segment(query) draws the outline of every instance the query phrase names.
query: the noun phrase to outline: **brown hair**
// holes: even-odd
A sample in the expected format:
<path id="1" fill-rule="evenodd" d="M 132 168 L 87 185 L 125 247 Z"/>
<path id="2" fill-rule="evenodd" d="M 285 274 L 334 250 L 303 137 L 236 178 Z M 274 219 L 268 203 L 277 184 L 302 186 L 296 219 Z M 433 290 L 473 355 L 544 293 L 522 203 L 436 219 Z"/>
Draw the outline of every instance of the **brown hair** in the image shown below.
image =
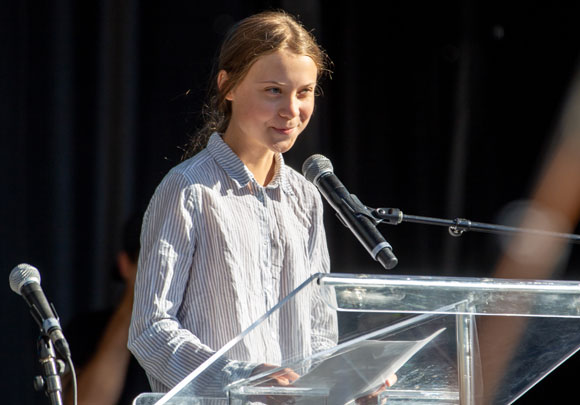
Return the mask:
<path id="1" fill-rule="evenodd" d="M 242 81 L 253 64 L 260 57 L 282 49 L 286 49 L 294 53 L 311 57 L 317 68 L 318 78 L 330 72 L 329 68 L 330 62 L 326 54 L 317 43 L 313 35 L 305 29 L 297 19 L 283 11 L 267 11 L 253 15 L 242 20 L 233 26 L 227 34 L 220 49 L 210 84 L 208 98 L 203 110 L 204 125 L 192 139 L 184 155 L 184 159 L 192 156 L 205 146 L 210 135 L 216 131 L 222 133 L 227 129 L 231 116 L 231 103 L 226 99 L 226 95 Z M 227 81 L 223 84 L 221 90 L 217 85 L 217 76 L 221 70 L 227 71 Z"/>

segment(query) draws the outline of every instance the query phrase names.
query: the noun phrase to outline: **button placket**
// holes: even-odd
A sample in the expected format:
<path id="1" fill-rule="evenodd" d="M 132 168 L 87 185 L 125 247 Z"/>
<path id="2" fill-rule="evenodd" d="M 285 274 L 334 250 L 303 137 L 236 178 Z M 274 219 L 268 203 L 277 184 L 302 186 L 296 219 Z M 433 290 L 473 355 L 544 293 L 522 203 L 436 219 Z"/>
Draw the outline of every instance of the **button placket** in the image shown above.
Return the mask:
<path id="1" fill-rule="evenodd" d="M 266 308 L 269 308 L 273 306 L 272 281 L 272 276 L 270 270 L 270 266 L 271 246 L 269 242 L 269 232 L 267 206 L 267 202 L 265 196 L 264 188 L 257 184 L 253 184 L 253 190 L 258 202 L 257 206 L 258 216 L 260 222 L 261 244 L 259 259 L 259 270 L 261 274 L 262 285 L 264 293 L 264 297 Z"/>

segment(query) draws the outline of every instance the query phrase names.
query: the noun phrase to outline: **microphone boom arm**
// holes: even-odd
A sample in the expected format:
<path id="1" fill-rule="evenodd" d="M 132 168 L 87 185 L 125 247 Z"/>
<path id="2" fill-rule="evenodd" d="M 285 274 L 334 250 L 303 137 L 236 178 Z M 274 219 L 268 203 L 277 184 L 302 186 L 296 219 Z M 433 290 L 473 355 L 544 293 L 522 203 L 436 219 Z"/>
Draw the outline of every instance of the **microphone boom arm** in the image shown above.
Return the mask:
<path id="1" fill-rule="evenodd" d="M 580 235 L 532 229 L 475 222 L 462 218 L 456 218 L 452 220 L 411 215 L 405 215 L 400 209 L 394 208 L 382 208 L 372 209 L 368 208 L 377 223 L 384 223 L 392 225 L 397 225 L 403 222 L 408 222 L 449 227 L 448 228 L 450 235 L 457 237 L 462 236 L 464 232 L 471 231 L 476 231 L 497 234 L 504 234 L 524 233 L 556 238 L 563 239 L 575 243 L 580 244 Z"/>

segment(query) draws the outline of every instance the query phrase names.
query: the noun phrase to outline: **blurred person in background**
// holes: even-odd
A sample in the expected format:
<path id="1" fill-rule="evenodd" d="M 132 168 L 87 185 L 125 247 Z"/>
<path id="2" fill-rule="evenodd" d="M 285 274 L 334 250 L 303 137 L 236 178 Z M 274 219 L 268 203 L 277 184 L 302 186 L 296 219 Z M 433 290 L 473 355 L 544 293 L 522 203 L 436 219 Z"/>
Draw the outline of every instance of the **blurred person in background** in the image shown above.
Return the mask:
<path id="1" fill-rule="evenodd" d="M 580 221 L 580 73 L 578 73 L 562 112 L 560 123 L 551 146 L 547 153 L 534 188 L 528 201 L 523 204 L 517 204 L 518 209 L 510 215 L 519 219 L 517 225 L 521 228 L 568 234 L 573 233 Z M 580 247 L 563 238 L 521 232 L 515 235 L 508 240 L 493 274 L 494 278 L 542 280 L 561 278 L 568 261 L 570 249 Z M 524 317 L 484 317 L 479 325 L 481 357 L 484 371 L 484 384 L 495 391 L 501 389 L 502 381 L 517 350 L 530 332 L 528 328 L 528 319 Z M 557 380 L 552 380 L 546 399 L 557 398 L 558 390 L 554 385 Z M 573 381 L 561 378 L 557 378 L 563 387 Z M 569 367 L 568 363 L 577 362 L 575 357 L 564 363 L 564 367 Z M 538 390 L 534 389 L 534 397 L 531 403 L 538 400 Z"/>
<path id="2" fill-rule="evenodd" d="M 124 224 L 122 246 L 116 257 L 115 277 L 124 283 L 121 299 L 116 307 L 94 312 L 78 314 L 68 325 L 65 331 L 71 348 L 72 356 L 77 371 L 78 387 L 78 404 L 113 405 L 129 405 L 139 393 L 151 391 L 144 371 L 127 348 L 128 334 L 133 303 L 134 287 L 140 245 L 139 241 L 141 222 L 141 216 L 133 216 Z M 64 382 L 66 404 L 73 404 L 73 397 L 70 375 Z"/>

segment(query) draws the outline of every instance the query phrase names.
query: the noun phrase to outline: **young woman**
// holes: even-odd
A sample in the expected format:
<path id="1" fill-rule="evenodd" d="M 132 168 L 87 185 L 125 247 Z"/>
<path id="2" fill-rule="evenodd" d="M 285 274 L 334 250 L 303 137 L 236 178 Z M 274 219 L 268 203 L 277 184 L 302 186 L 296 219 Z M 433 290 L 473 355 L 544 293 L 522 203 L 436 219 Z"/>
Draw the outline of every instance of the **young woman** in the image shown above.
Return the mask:
<path id="1" fill-rule="evenodd" d="M 167 391 L 183 379 L 216 351 L 244 330 L 315 272 L 329 272 L 329 260 L 322 218 L 322 202 L 317 190 L 299 174 L 284 164 L 282 153 L 288 151 L 308 124 L 313 112 L 318 81 L 326 71 L 326 56 L 309 33 L 293 17 L 281 12 L 265 12 L 247 18 L 233 27 L 222 45 L 205 127 L 200 133 L 194 147 L 204 146 L 202 150 L 172 169 L 157 188 L 144 218 L 133 314 L 129 338 L 129 347 L 146 371 L 154 391 Z M 312 302 L 299 302 L 283 314 L 270 332 L 244 345 L 239 345 L 230 353 L 232 361 L 224 364 L 219 376 L 204 382 L 206 389 L 218 392 L 228 382 L 255 373 L 292 355 L 306 355 L 337 344 L 336 316 L 313 296 Z M 291 372 L 278 378 L 277 383 L 286 385 L 299 376 Z"/>

